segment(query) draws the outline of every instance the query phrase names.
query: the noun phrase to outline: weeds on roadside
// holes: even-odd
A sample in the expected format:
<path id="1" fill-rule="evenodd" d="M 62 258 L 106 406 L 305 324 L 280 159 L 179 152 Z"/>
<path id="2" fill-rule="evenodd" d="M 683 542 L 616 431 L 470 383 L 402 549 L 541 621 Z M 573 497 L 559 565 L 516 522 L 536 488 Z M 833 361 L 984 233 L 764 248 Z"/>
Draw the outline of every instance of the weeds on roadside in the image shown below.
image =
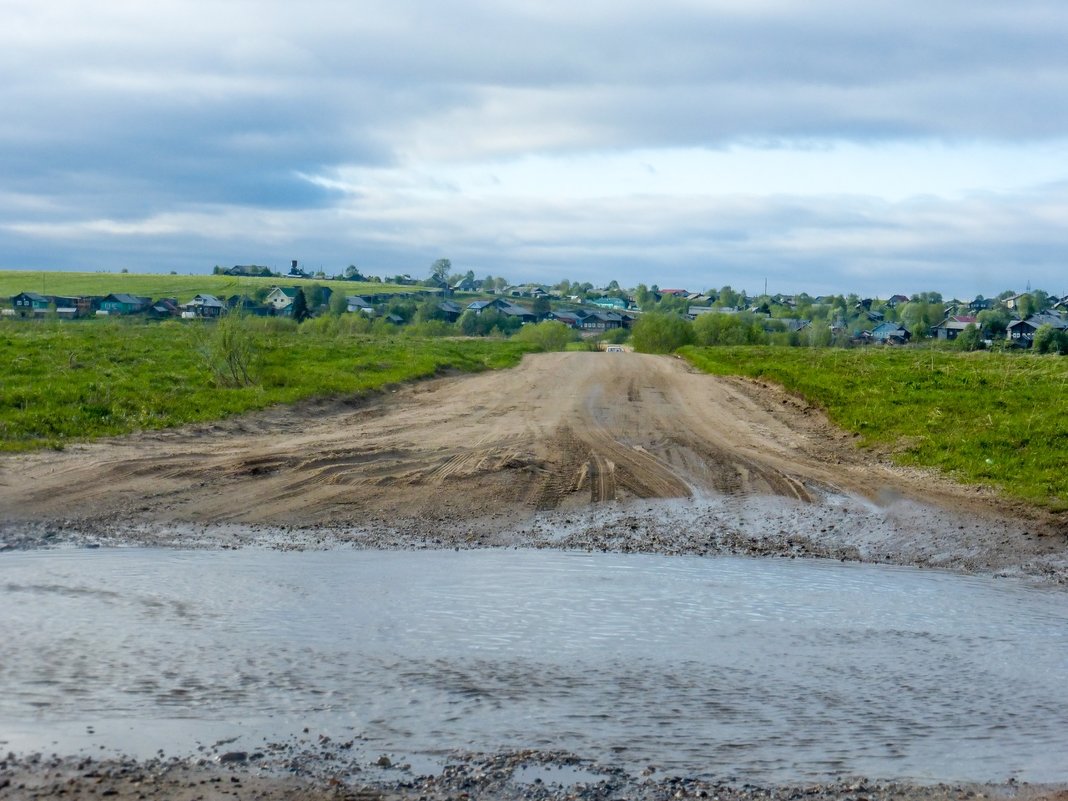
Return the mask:
<path id="1" fill-rule="evenodd" d="M 254 350 L 253 339 L 247 319 L 236 313 L 224 317 L 203 330 L 203 341 L 197 346 L 206 367 L 213 375 L 218 386 L 225 387 L 249 386 L 254 383 L 250 373 Z"/>

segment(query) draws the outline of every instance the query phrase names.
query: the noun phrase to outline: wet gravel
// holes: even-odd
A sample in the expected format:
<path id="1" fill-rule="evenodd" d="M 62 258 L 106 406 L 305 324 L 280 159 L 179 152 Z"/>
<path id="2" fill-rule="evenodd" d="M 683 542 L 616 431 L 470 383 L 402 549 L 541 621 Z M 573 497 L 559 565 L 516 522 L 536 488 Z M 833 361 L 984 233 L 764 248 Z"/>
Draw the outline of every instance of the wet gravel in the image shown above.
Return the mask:
<path id="1" fill-rule="evenodd" d="M 767 786 L 749 783 L 730 777 L 664 775 L 652 764 L 636 776 L 561 752 L 528 750 L 489 754 L 449 754 L 439 772 L 420 775 L 386 755 L 360 765 L 347 758 L 345 744 L 327 740 L 311 746 L 267 749 L 265 753 L 225 752 L 188 759 L 164 757 L 141 761 L 84 757 L 9 756 L 0 760 L 0 799 L 138 799 L 161 798 L 194 801 L 241 799 L 316 801 L 320 799 L 422 801 L 465 799 L 469 801 L 670 801 L 674 799 L 711 799 L 715 801 L 908 801 L 952 799 L 1033 799 L 1068 801 L 1066 786 L 1032 785 L 1011 780 L 999 785 L 918 784 L 851 777 L 828 783 Z"/>
<path id="2" fill-rule="evenodd" d="M 1021 578 L 1038 584 L 1068 586 L 1068 523 L 1057 518 L 1041 521 L 1008 515 L 1004 517 L 976 516 L 965 511 L 934 508 L 898 499 L 882 504 L 845 496 L 825 498 L 816 503 L 800 503 L 777 497 L 744 496 L 675 500 L 610 502 L 573 510 L 496 514 L 459 521 L 449 516 L 369 520 L 361 525 L 316 526 L 137 522 L 136 516 L 121 520 L 86 517 L 47 522 L 0 523 L 0 551 L 69 546 L 80 547 L 150 546 L 229 549 L 247 547 L 299 550 L 345 547 L 376 549 L 458 549 L 509 547 L 674 555 L 736 555 L 758 557 L 811 558 L 935 568 L 963 573 Z"/>

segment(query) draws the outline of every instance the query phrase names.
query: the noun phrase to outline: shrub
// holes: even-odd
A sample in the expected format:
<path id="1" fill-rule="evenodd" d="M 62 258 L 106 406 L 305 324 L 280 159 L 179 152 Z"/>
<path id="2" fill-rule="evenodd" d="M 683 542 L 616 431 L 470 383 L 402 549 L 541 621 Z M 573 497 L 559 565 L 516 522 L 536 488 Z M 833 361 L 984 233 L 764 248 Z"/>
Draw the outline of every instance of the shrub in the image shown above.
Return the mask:
<path id="1" fill-rule="evenodd" d="M 1035 352 L 1042 354 L 1056 352 L 1057 348 L 1057 332 L 1050 324 L 1043 324 L 1035 331 L 1032 342 L 1032 346 Z"/>
<path id="2" fill-rule="evenodd" d="M 516 341 L 532 344 L 545 351 L 560 351 L 565 350 L 569 342 L 575 338 L 575 333 L 564 324 L 558 321 L 545 321 L 537 324 L 523 326 L 513 337 Z"/>
<path id="3" fill-rule="evenodd" d="M 645 313 L 635 322 L 632 332 L 632 342 L 637 351 L 649 353 L 670 353 L 683 346 L 693 342 L 693 329 L 688 321 L 674 314 L 654 313 Z"/>
<path id="4" fill-rule="evenodd" d="M 220 319 L 200 347 L 200 352 L 217 385 L 233 387 L 248 386 L 254 383 L 250 374 L 250 369 L 254 353 L 253 337 L 246 320 L 238 314 L 232 314 Z"/>
<path id="5" fill-rule="evenodd" d="M 759 321 L 749 313 L 737 314 L 710 313 L 700 315 L 693 324 L 694 340 L 698 345 L 723 345 L 768 344 L 769 338 Z M 794 342 L 785 341 L 781 344 L 797 344 L 796 337 Z M 789 340 L 789 336 L 783 339 Z"/>
<path id="6" fill-rule="evenodd" d="M 970 322 L 961 332 L 956 339 L 956 345 L 958 349 L 965 351 L 972 351 L 979 350 L 982 346 L 982 339 L 981 334 L 977 326 Z"/>

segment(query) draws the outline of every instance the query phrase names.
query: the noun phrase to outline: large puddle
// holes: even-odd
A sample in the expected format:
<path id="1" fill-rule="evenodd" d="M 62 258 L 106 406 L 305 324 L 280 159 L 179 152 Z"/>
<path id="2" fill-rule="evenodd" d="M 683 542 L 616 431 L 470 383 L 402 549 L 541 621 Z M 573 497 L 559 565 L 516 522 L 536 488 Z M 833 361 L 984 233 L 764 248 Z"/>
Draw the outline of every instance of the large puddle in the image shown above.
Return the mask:
<path id="1" fill-rule="evenodd" d="M 284 740 L 304 731 L 352 740 L 368 759 L 385 752 L 417 762 L 452 750 L 559 749 L 636 771 L 655 764 L 662 771 L 769 782 L 851 775 L 949 781 L 1068 781 L 1068 594 L 1016 584 L 921 570 L 802 561 L 490 550 L 467 552 L 306 552 L 129 550 L 15 552 L 0 556 L 0 748 L 17 752 L 115 750 L 136 755 L 195 753 L 198 745 L 235 737 L 233 750 Z"/>

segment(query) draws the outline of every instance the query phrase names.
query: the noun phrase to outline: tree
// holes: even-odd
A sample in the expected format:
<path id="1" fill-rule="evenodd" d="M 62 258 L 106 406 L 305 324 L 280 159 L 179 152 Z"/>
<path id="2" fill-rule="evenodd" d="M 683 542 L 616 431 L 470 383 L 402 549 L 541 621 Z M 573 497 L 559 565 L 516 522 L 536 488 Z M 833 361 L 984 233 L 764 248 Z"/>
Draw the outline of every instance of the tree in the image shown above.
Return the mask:
<path id="1" fill-rule="evenodd" d="M 351 264 L 345 269 L 344 275 L 347 280 L 359 281 L 364 279 L 356 265 Z"/>
<path id="2" fill-rule="evenodd" d="M 977 317 L 978 323 L 982 333 L 985 333 L 987 338 L 992 339 L 1000 339 L 1004 338 L 1007 332 L 1007 327 L 1011 319 L 1009 313 L 1002 307 L 998 307 L 1000 308 L 984 310 L 979 313 Z"/>
<path id="3" fill-rule="evenodd" d="M 533 300 L 532 307 L 532 312 L 541 319 L 550 312 L 551 306 L 547 297 L 539 296 Z"/>
<path id="4" fill-rule="evenodd" d="M 647 286 L 640 282 L 635 289 L 635 301 L 641 309 L 646 310 L 648 306 L 652 301 L 652 295 Z"/>
<path id="5" fill-rule="evenodd" d="M 1037 311 L 1034 297 L 1030 294 L 1024 293 L 1017 300 L 1017 311 L 1021 319 L 1026 319 Z"/>
<path id="6" fill-rule="evenodd" d="M 440 303 L 435 299 L 428 299 L 419 303 L 415 310 L 413 321 L 419 324 L 426 323 L 437 320 L 444 320 L 444 313 L 440 307 Z"/>
<path id="7" fill-rule="evenodd" d="M 441 282 L 446 282 L 452 269 L 450 260 L 446 258 L 440 258 L 433 262 L 431 266 L 431 276 Z"/>
<path id="8" fill-rule="evenodd" d="M 1032 346 L 1036 353 L 1045 354 L 1057 351 L 1057 332 L 1050 324 L 1043 324 L 1035 331 L 1032 341 Z"/>
<path id="9" fill-rule="evenodd" d="M 669 353 L 693 341 L 693 331 L 688 321 L 677 315 L 651 312 L 642 315 L 635 323 L 632 332 L 632 340 L 636 350 L 648 353 Z"/>
<path id="10" fill-rule="evenodd" d="M 972 323 L 968 323 L 956 339 L 956 344 L 959 349 L 966 351 L 972 351 L 979 350 L 982 346 L 982 337 L 978 327 Z"/>
<path id="11" fill-rule="evenodd" d="M 720 288 L 715 305 L 721 308 L 734 308 L 739 305 L 740 297 L 729 285 Z"/>
<path id="12" fill-rule="evenodd" d="M 457 323 L 461 335 L 470 337 L 478 335 L 479 331 L 479 325 L 478 327 L 479 318 L 473 311 L 467 310 L 461 316 Z"/>
<path id="13" fill-rule="evenodd" d="M 292 305 L 292 317 L 297 323 L 301 323 L 310 317 L 307 300 L 302 289 L 298 289 Z"/>
<path id="14" fill-rule="evenodd" d="M 728 345 L 767 344 L 768 338 L 759 320 L 749 313 L 732 314 L 718 313 L 709 313 L 698 316 L 692 326 L 694 339 L 698 345 Z"/>
<path id="15" fill-rule="evenodd" d="M 812 347 L 830 347 L 833 343 L 833 333 L 830 326 L 825 324 L 812 324 L 807 329 L 807 333 L 808 345 Z"/>
<path id="16" fill-rule="evenodd" d="M 336 291 L 330 296 L 329 306 L 330 312 L 334 315 L 340 317 L 348 311 L 348 302 L 344 293 L 340 291 Z"/>
<path id="17" fill-rule="evenodd" d="M 312 310 L 317 309 L 324 304 L 327 293 L 321 285 L 317 283 L 311 283 L 305 287 L 305 300 L 309 309 Z"/>

